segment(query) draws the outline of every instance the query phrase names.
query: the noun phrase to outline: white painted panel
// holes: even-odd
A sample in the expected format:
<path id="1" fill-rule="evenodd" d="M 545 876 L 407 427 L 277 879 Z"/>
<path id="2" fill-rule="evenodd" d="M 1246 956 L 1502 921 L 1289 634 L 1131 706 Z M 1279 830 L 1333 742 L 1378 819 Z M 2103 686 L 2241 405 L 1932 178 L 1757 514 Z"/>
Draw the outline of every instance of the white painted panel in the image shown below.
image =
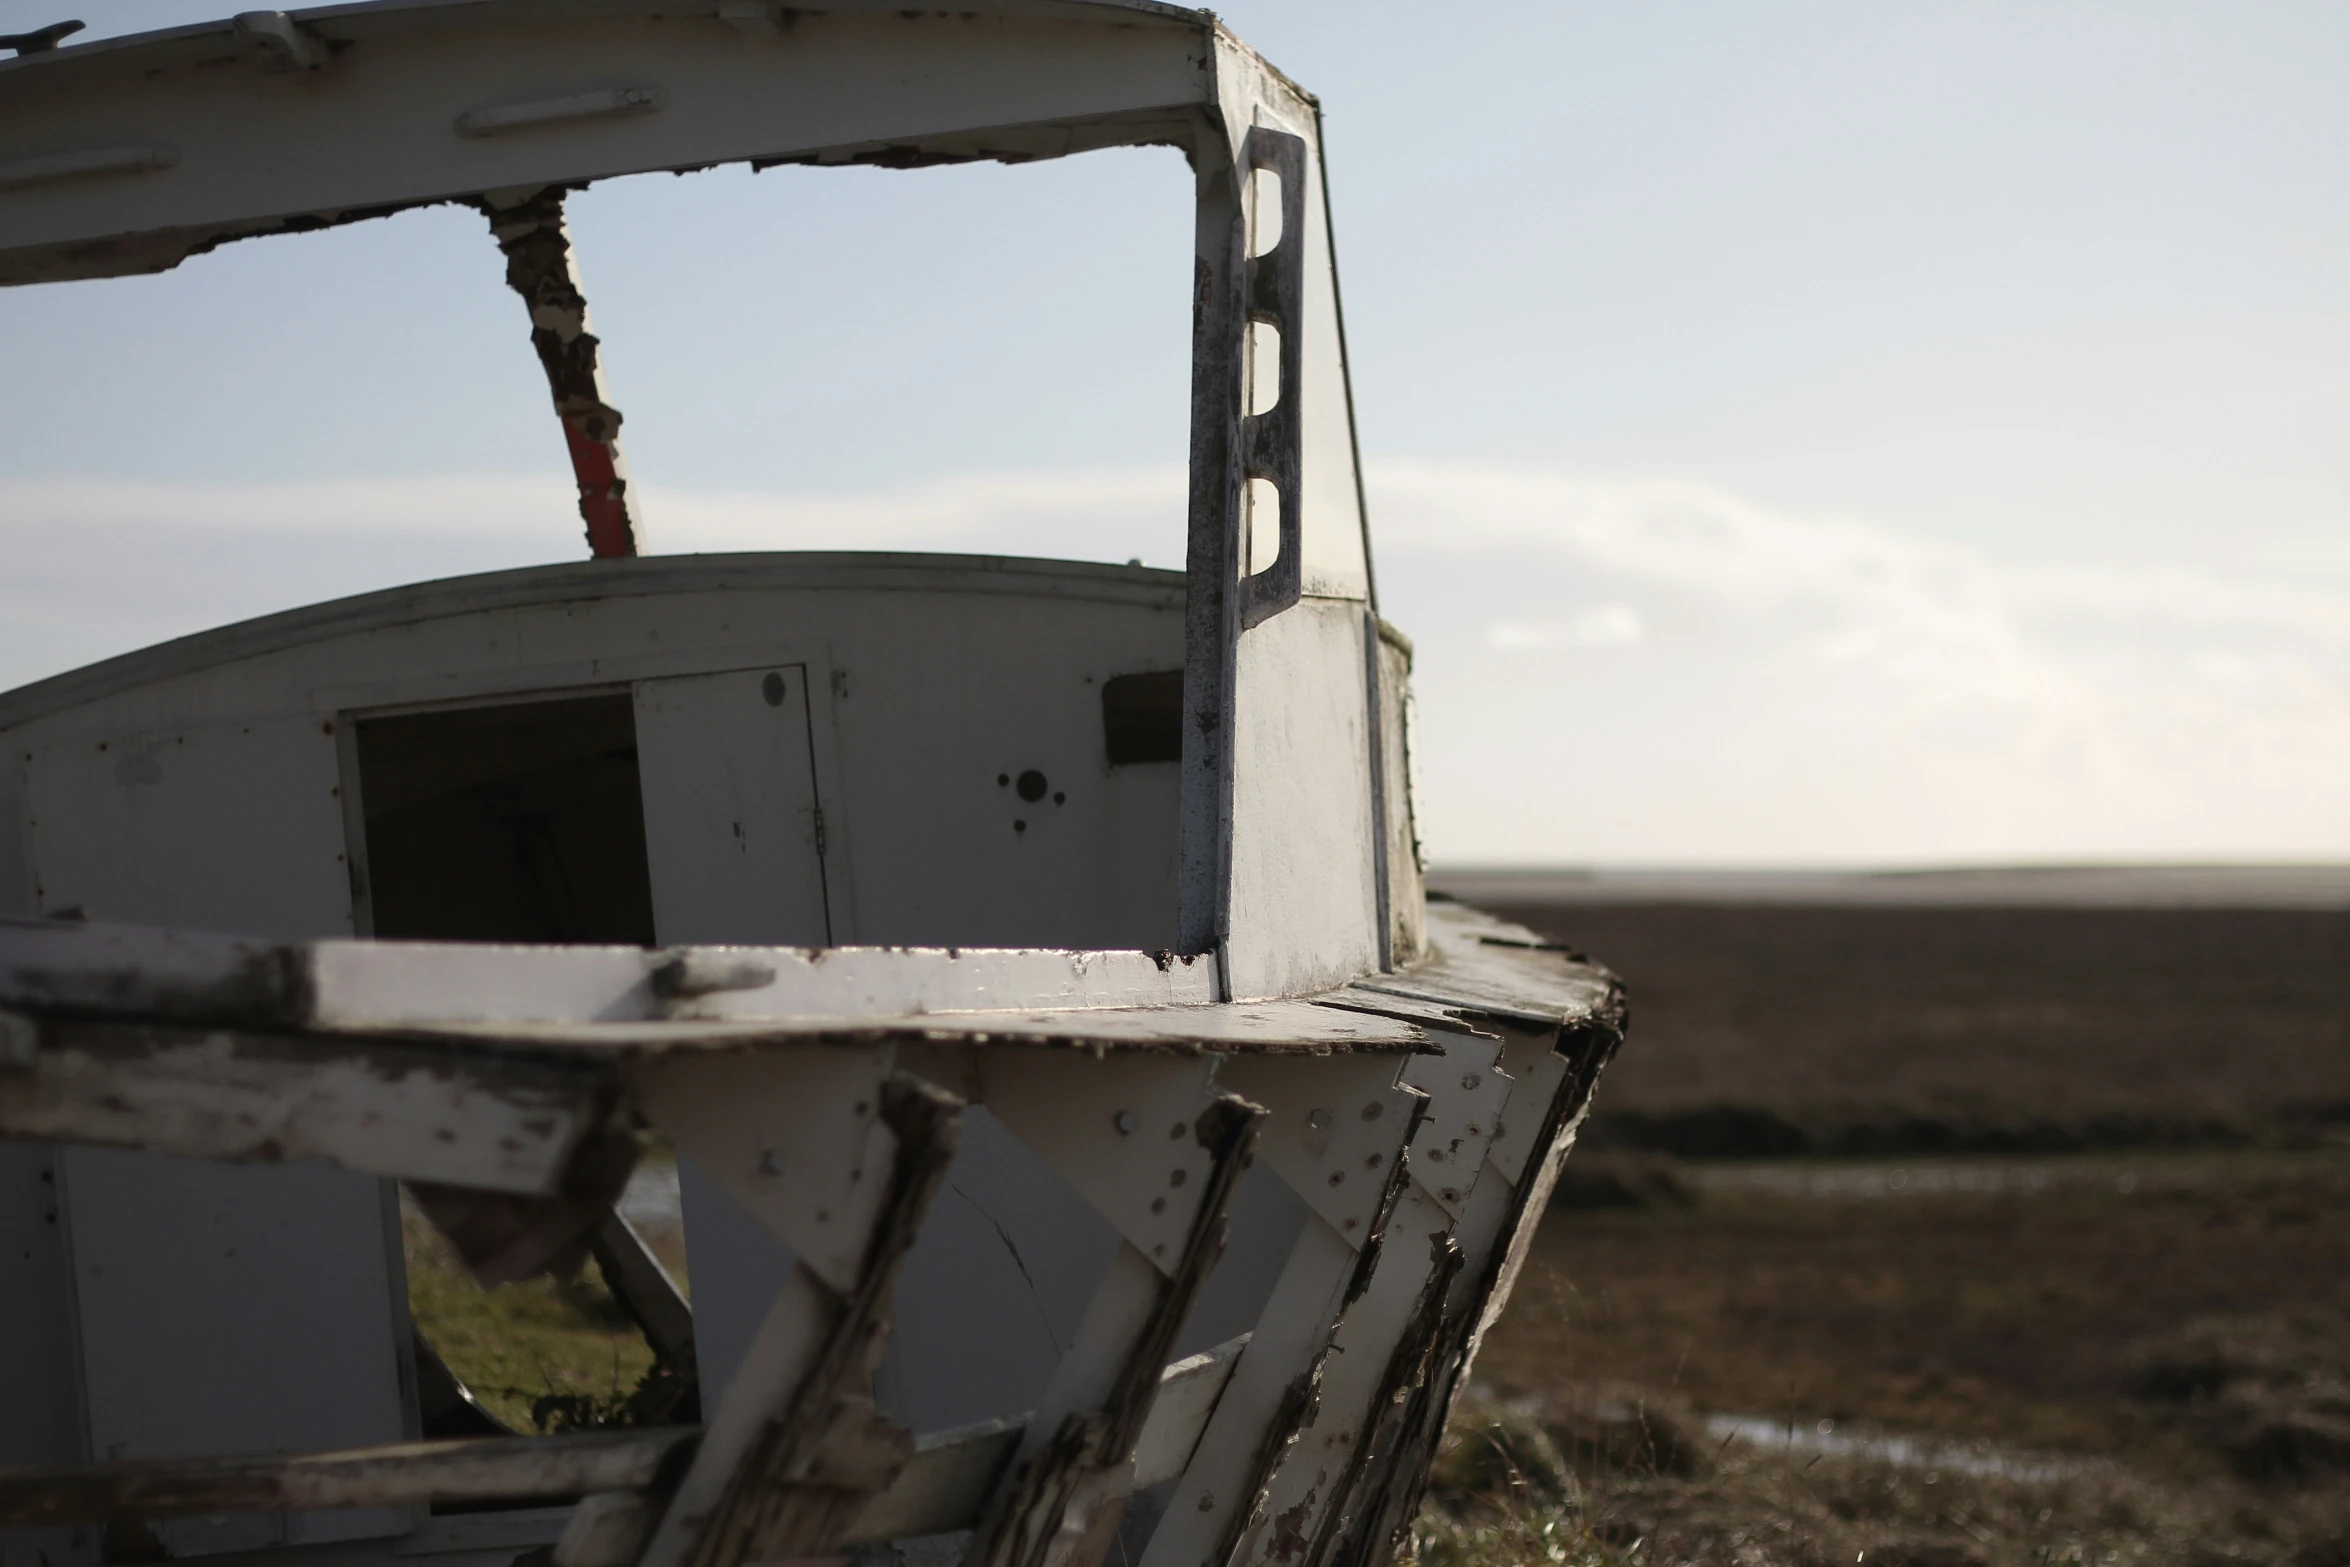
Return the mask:
<path id="1" fill-rule="evenodd" d="M 1379 945 L 1362 606 L 1349 601 L 1309 598 L 1249 630 L 1239 639 L 1233 719 L 1227 971 L 1232 1000 L 1312 992 L 1376 968 Z"/>
<path id="2" fill-rule="evenodd" d="M 1177 1359 L 1202 1352 L 1253 1330 L 1311 1212 L 1287 1183 L 1260 1159 L 1245 1172 L 1234 1195 L 1225 1249 L 1203 1284 L 1171 1352 Z"/>
<path id="3" fill-rule="evenodd" d="M 395 1346 L 404 1317 L 384 1183 L 321 1166 L 237 1167 L 90 1148 L 59 1152 L 90 1451 L 98 1459 L 338 1447 L 400 1440 L 406 1433 Z M 44 913 L 78 907 L 95 916 L 218 931 L 293 937 L 348 935 L 351 925 L 334 720 L 306 714 L 64 738 L 28 746 L 27 795 L 37 892 Z M 404 1531 L 409 1515 L 398 1509 L 157 1526 L 175 1554 L 199 1554 L 279 1541 L 320 1541 Z"/>
<path id="4" fill-rule="evenodd" d="M 1305 593 L 1363 598 L 1369 591 L 1366 539 L 1356 469 L 1337 296 L 1335 261 L 1322 193 L 1319 135 L 1308 135 L 1309 167 L 1315 186 L 1307 192 L 1307 240 L 1302 402 L 1303 580 Z"/>
<path id="5" fill-rule="evenodd" d="M 263 57 L 227 33 L 59 56 L 11 76 L 11 120 L 0 142 L 0 162 L 127 145 L 170 149 L 171 166 L 104 178 L 55 179 L 20 187 L 0 214 L 0 279 L 133 271 L 149 250 L 122 243 L 35 261 L 5 251 L 148 231 L 260 224 L 279 214 L 365 207 L 858 144 L 904 143 L 976 128 L 1062 122 L 1024 136 L 1007 131 L 960 136 L 954 145 L 1046 155 L 1136 139 L 1149 131 L 1064 123 L 1140 110 L 1160 137 L 1182 126 L 1181 116 L 1149 111 L 1200 102 L 1206 85 L 1198 23 L 1122 8 L 1090 24 L 1061 17 L 801 13 L 788 30 L 751 37 L 711 15 L 597 16 L 582 8 L 465 3 L 314 23 L 343 48 L 318 72 L 271 73 Z M 576 117 L 504 135 L 460 135 L 460 115 L 618 87 L 651 89 L 664 103 L 651 113 Z"/>
<path id="6" fill-rule="evenodd" d="M 66 1258 L 54 1167 L 57 1151 L 37 1144 L 0 1142 L 0 1296 L 0 1414 L 0 1467 L 48 1467 L 76 1462 L 83 1455 Z"/>
<path id="7" fill-rule="evenodd" d="M 817 670 L 815 766 L 827 809 L 827 896 L 836 943 L 1151 950 L 1175 946 L 1177 765 L 1108 765 L 1100 690 L 1111 677 L 1183 665 L 1182 584 L 1172 573 L 1122 567 L 970 557 L 715 555 L 544 567 L 434 583 L 266 618 L 0 697 L 0 716 L 31 749 L 57 747 L 61 733 L 132 732 L 267 713 L 324 724 L 339 711 L 482 699 L 805 662 Z M 1020 799 L 1017 780 L 1033 769 L 1050 783 L 1037 801 Z"/>
<path id="8" fill-rule="evenodd" d="M 386 1308 L 395 1284 L 386 1242 L 380 1182 L 328 1169 L 239 1167 L 108 1150 L 70 1149 L 61 1154 L 61 1189 L 70 1232 L 90 1448 L 102 1460 L 353 1447 L 401 1439 L 403 1425 L 399 1370 Z M 411 1522 L 404 1508 L 166 1523 L 157 1531 L 176 1556 L 404 1532 Z"/>
<path id="9" fill-rule="evenodd" d="M 35 912 L 28 824 L 26 820 L 24 759 L 20 748 L 8 742 L 10 737 L 0 736 L 0 918 L 30 918 Z"/>
<path id="10" fill-rule="evenodd" d="M 351 934 L 350 898 L 333 722 L 304 715 L 250 719 L 130 733 L 84 735 L 30 748 L 27 797 L 36 894 L 42 914 L 78 909 L 89 918 L 261 935 L 311 937 Z"/>
<path id="11" fill-rule="evenodd" d="M 882 1405 L 920 1433 L 949 1429 L 1033 1410 L 1076 1335 L 1096 1286 L 1120 1242 L 1112 1227 L 983 1107 L 965 1111 L 961 1145 L 899 1278 L 893 1335 L 877 1382 Z"/>
<path id="12" fill-rule="evenodd" d="M 634 689 L 639 767 L 656 929 L 662 942 L 825 946 L 831 939 L 818 837 L 820 819 L 811 746 L 806 665 L 796 665 L 639 682 Z"/>
<path id="13" fill-rule="evenodd" d="M 834 714 L 841 747 L 846 845 L 856 900 L 855 941 L 871 943 L 1158 949 L 1175 945 L 1176 764 L 1108 765 L 1103 727 L 1101 685 L 1116 675 L 1179 667 L 1181 626 L 1175 610 L 1035 600 L 1014 605 L 940 595 L 869 601 L 861 633 L 833 640 L 840 682 Z"/>
<path id="14" fill-rule="evenodd" d="M 1218 97 L 1232 153 L 1237 156 L 1249 128 L 1263 126 L 1300 136 L 1306 147 L 1304 209 L 1301 386 L 1282 390 L 1300 400 L 1302 446 L 1300 475 L 1303 584 L 1305 594 L 1363 598 L 1368 592 L 1368 571 L 1345 367 L 1334 256 L 1323 193 L 1318 118 L 1311 103 L 1255 53 L 1227 39 L 1217 48 Z M 1262 187 L 1252 179 L 1242 201 L 1245 208 L 1261 208 Z M 1255 391 L 1260 407 L 1270 399 Z"/>
<path id="15" fill-rule="evenodd" d="M 688 1250 L 698 1378 L 704 1411 L 716 1410 L 771 1306 L 794 1272 L 795 1260 L 788 1247 L 689 1158 L 681 1156 L 678 1161 L 682 1209 Z"/>

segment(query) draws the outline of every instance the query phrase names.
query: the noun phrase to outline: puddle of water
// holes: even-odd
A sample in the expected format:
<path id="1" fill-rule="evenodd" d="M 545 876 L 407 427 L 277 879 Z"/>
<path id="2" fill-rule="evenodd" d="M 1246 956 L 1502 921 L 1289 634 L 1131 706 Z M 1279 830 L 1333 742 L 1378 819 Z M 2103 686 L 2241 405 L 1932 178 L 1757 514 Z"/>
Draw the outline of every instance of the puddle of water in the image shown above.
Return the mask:
<path id="1" fill-rule="evenodd" d="M 1755 1416 L 1715 1415 L 1705 1419 L 1707 1432 L 1721 1442 L 1743 1441 L 1762 1449 L 1874 1460 L 1906 1468 L 2032 1481 L 2055 1479 L 2079 1470 L 2080 1463 L 2044 1456 L 2005 1451 L 1987 1443 L 1964 1445 L 1879 1433 L 1837 1431 L 1833 1422 L 1795 1423 Z"/>
<path id="2" fill-rule="evenodd" d="M 1944 1164 L 1842 1164 L 1827 1166 L 1776 1164 L 1688 1165 L 1681 1176 L 1701 1189 L 1753 1192 L 1774 1196 L 1820 1198 L 1839 1197 L 1884 1198 L 1962 1194 L 2042 1194 L 2058 1190 L 2108 1189 L 2123 1197 L 2193 1183 L 2182 1171 L 2163 1182 L 2152 1181 L 2138 1171 L 2106 1165 L 1970 1161 Z"/>

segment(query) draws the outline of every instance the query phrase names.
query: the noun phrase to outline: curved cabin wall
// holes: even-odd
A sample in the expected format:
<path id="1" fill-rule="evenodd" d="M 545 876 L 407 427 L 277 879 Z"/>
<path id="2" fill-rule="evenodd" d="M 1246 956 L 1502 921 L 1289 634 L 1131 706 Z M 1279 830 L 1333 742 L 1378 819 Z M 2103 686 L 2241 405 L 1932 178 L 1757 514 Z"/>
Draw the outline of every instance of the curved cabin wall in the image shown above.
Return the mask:
<path id="1" fill-rule="evenodd" d="M 541 886 L 583 868 L 609 882 L 597 854 L 645 857 L 655 941 L 1157 948 L 1175 944 L 1176 684 L 1182 664 L 1182 578 L 1144 569 L 945 557 L 740 555 L 591 563 L 455 580 L 299 611 L 150 650 L 0 698 L 21 862 L 0 910 L 283 936 L 375 933 L 374 882 L 387 893 L 383 934 L 520 939 L 645 939 L 627 920 L 570 924 L 544 908 L 467 927 L 457 899 L 435 916 L 415 903 L 420 855 L 458 876 L 485 855 L 518 852 L 520 826 L 497 833 L 492 816 L 536 817 Z M 641 850 L 614 796 L 616 751 L 633 744 L 642 806 Z"/>
<path id="2" fill-rule="evenodd" d="M 1142 569 L 948 557 L 739 555 L 585 563 L 434 583 L 292 612 L 159 647 L 0 696 L 0 911 L 290 937 L 372 933 L 438 938 L 1159 948 L 1175 945 L 1182 576 Z M 417 1435 L 395 1204 L 388 1184 L 317 1166 L 238 1168 L 117 1151 L 0 1146 L 0 1217 L 56 1199 L 60 1224 L 32 1227 L 17 1284 L 0 1303 L 0 1382 L 20 1397 L 4 1440 L 10 1463 L 344 1447 Z M 403 1510 L 161 1523 L 157 1534 L 174 1556 L 403 1534 L 416 1522 Z M 696 1271 L 713 1363 L 747 1330 L 767 1251 L 718 1247 Z M 724 1240 L 727 1215 L 702 1201 L 694 1232 Z"/>

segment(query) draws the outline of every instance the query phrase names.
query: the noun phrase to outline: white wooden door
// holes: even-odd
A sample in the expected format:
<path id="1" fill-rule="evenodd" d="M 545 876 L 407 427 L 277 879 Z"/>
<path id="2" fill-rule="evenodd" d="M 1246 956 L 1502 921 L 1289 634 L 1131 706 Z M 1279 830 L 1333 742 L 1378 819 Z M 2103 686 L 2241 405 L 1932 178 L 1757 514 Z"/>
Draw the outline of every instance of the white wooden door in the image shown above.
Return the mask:
<path id="1" fill-rule="evenodd" d="M 54 1189 L 72 1274 L 73 1345 L 56 1350 L 79 1365 L 89 1457 L 106 1460 L 325 1449 L 397 1441 L 408 1435 L 400 1363 L 405 1332 L 395 1213 L 388 1183 L 313 1163 L 245 1168 L 120 1150 L 66 1148 L 55 1154 Z M 27 769 L 34 863 L 43 913 L 78 910 L 95 919 L 294 938 L 349 935 L 351 906 L 333 722 L 302 716 L 66 739 L 33 750 Z M 174 1557 L 404 1533 L 413 1522 L 405 1507 L 156 1522 L 155 1534 Z"/>
<path id="2" fill-rule="evenodd" d="M 655 926 L 662 943 L 829 945 L 821 818 L 812 753 L 806 666 L 789 665 L 640 682 L 634 688 L 639 765 Z"/>

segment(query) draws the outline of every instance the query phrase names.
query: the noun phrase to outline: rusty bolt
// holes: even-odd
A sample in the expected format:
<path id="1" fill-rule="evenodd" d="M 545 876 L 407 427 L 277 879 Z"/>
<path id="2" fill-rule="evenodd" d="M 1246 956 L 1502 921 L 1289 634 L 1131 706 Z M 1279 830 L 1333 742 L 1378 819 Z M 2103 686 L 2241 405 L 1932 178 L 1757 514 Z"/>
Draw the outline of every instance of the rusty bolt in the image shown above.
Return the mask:
<path id="1" fill-rule="evenodd" d="M 1132 1135 L 1139 1123 L 1133 1111 L 1121 1109 L 1115 1113 L 1112 1119 L 1115 1130 L 1121 1135 Z"/>
<path id="2" fill-rule="evenodd" d="M 1332 1117 L 1330 1110 L 1321 1108 L 1309 1110 L 1307 1119 L 1310 1127 L 1316 1130 L 1326 1129 L 1331 1123 Z"/>

